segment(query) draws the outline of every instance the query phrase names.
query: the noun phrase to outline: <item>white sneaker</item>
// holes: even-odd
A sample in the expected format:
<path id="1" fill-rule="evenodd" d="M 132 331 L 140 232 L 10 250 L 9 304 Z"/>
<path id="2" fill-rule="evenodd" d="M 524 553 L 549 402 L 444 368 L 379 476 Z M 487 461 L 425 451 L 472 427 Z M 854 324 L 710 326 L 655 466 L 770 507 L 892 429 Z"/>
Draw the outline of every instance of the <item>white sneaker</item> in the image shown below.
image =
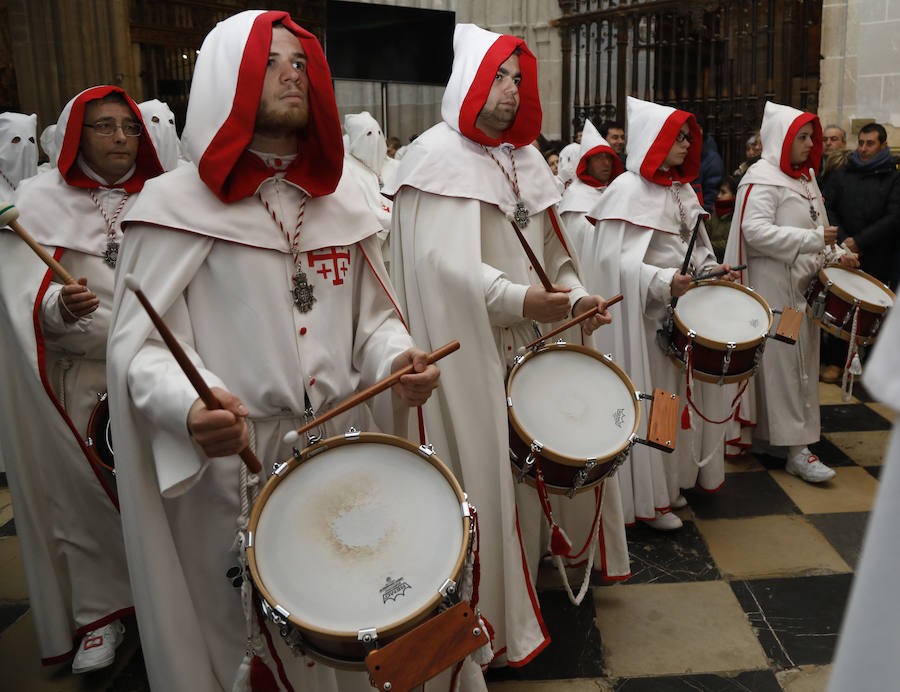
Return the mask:
<path id="1" fill-rule="evenodd" d="M 683 526 L 682 520 L 678 516 L 671 512 L 661 512 L 657 510 L 654 519 L 650 520 L 641 520 L 643 523 L 651 528 L 661 531 L 675 531 Z"/>
<path id="2" fill-rule="evenodd" d="M 785 469 L 787 473 L 798 477 L 810 483 L 818 483 L 828 481 L 836 475 L 836 472 L 820 461 L 818 457 L 807 448 L 803 448 L 800 452 L 789 456 L 786 463 Z"/>
<path id="3" fill-rule="evenodd" d="M 684 494 L 680 494 L 677 498 L 671 502 L 671 509 L 680 509 L 685 507 L 689 504 L 687 500 L 683 495 Z"/>
<path id="4" fill-rule="evenodd" d="M 78 674 L 101 669 L 111 665 L 115 658 L 115 652 L 124 639 L 125 625 L 119 620 L 85 633 L 72 664 L 73 673 Z"/>

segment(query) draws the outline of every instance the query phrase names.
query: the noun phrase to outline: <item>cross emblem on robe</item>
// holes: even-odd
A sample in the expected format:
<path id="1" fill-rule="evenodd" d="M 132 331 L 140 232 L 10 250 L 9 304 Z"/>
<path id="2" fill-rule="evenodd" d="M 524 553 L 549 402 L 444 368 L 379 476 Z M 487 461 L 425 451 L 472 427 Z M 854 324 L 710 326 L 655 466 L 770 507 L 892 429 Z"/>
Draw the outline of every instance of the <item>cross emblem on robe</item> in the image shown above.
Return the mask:
<path id="1" fill-rule="evenodd" d="M 340 285 L 344 283 L 343 278 L 349 269 L 350 261 L 350 254 L 348 249 L 342 248 L 333 247 L 324 250 L 307 252 L 308 268 L 316 268 L 316 263 L 321 262 L 321 265 L 314 271 L 319 274 L 326 280 L 334 276 L 332 280 L 333 285 Z"/>

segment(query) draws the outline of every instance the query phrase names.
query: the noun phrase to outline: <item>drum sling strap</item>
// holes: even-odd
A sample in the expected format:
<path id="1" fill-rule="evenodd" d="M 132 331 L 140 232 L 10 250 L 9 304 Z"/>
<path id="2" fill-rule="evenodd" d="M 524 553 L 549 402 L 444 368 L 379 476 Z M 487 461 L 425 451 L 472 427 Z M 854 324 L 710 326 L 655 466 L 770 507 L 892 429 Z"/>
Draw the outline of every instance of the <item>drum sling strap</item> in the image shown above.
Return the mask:
<path id="1" fill-rule="evenodd" d="M 858 352 L 858 325 L 860 309 L 858 303 L 852 307 L 853 315 L 847 354 L 843 368 L 841 388 L 841 400 L 844 402 L 849 402 L 852 396 L 855 377 L 862 375 L 862 369 L 860 359 Z"/>

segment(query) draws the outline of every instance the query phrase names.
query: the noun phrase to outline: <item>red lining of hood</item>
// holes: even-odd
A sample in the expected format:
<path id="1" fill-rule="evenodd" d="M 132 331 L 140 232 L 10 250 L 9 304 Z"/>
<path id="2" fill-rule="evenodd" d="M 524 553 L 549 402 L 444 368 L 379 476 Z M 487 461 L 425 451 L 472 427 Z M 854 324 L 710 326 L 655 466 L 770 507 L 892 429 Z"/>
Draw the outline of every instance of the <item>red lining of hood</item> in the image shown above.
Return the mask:
<path id="1" fill-rule="evenodd" d="M 102 187 L 115 187 L 124 189 L 128 194 L 140 191 L 147 180 L 164 173 L 138 107 L 123 89 L 109 84 L 88 89 L 77 96 L 72 106 L 67 122 L 62 146 L 59 154 L 57 166 L 60 173 L 69 186 L 87 189 L 98 189 Z M 143 129 L 140 136 L 134 174 L 122 185 L 106 186 L 88 177 L 76 163 L 79 150 L 86 106 L 89 102 L 100 99 L 112 93 L 119 93 L 123 95 L 134 116 L 142 125 Z"/>
<path id="2" fill-rule="evenodd" d="M 297 185 L 313 197 L 325 196 L 335 191 L 341 176 L 344 151 L 339 119 L 329 69 L 320 45 L 315 36 L 294 23 L 286 11 L 268 11 L 255 18 L 242 55 L 233 105 L 228 117 L 205 150 L 198 167 L 200 177 L 215 195 L 227 204 L 253 195 L 262 182 L 275 172 L 257 163 L 260 159 L 245 151 L 252 139 L 265 73 L 273 25 L 279 21 L 299 39 L 307 55 L 307 72 L 309 79 L 309 121 L 305 131 L 300 134 L 299 154 L 285 174 L 284 179 Z"/>
<path id="3" fill-rule="evenodd" d="M 587 152 L 579 161 L 576 171 L 576 175 L 581 181 L 590 186 L 596 188 L 603 187 L 611 183 L 619 175 L 624 172 L 624 167 L 619 157 L 610 146 L 602 145 L 598 145 Z M 611 155 L 612 159 L 612 171 L 609 180 L 605 183 L 601 183 L 587 173 L 587 160 L 592 156 L 600 153 L 607 153 Z"/>
<path id="4" fill-rule="evenodd" d="M 503 143 L 509 143 L 517 147 L 529 144 L 539 136 L 542 120 L 542 111 L 538 92 L 536 58 L 529 50 L 523 40 L 509 35 L 501 35 L 490 47 L 483 58 L 461 106 L 459 116 L 459 131 L 468 138 L 483 145 L 493 147 Z M 513 124 L 497 139 L 491 138 L 475 126 L 475 122 L 488 97 L 494 79 L 501 64 L 510 57 L 517 47 L 521 52 L 519 57 L 522 80 L 519 86 L 519 107 Z"/>
<path id="5" fill-rule="evenodd" d="M 821 124 L 817 116 L 811 113 L 803 113 L 794 120 L 788 130 L 782 145 L 780 167 L 785 174 L 793 178 L 798 179 L 803 175 L 807 174 L 810 168 L 818 172 L 823 149 L 823 140 Z M 792 145 L 799 130 L 807 123 L 813 123 L 813 146 L 806 161 L 796 169 L 792 166 L 790 161 Z"/>
<path id="6" fill-rule="evenodd" d="M 665 186 L 671 186 L 673 180 L 683 183 L 689 183 L 699 176 L 702 147 L 701 131 L 693 114 L 680 110 L 676 110 L 669 115 L 646 155 L 640 167 L 641 176 L 654 183 Z M 693 141 L 683 164 L 668 171 L 659 170 L 675 142 L 675 137 L 687 121 Z"/>

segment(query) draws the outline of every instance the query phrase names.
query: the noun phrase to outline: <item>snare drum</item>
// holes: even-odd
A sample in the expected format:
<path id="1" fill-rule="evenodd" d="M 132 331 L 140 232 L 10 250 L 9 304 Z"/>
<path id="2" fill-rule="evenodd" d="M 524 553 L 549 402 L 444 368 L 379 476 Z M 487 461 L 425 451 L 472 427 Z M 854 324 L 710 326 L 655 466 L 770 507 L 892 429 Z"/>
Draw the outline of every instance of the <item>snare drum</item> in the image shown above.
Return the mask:
<path id="1" fill-rule="evenodd" d="M 455 477 L 430 449 L 390 435 L 352 432 L 316 443 L 276 468 L 254 505 L 249 521 L 246 554 L 252 579 L 262 599 L 264 614 L 281 627 L 281 633 L 289 645 L 334 667 L 365 670 L 365 658 L 373 644 L 384 645 L 431 617 L 445 600 L 453 600 L 468 551 L 470 523 L 468 502 Z"/>
<path id="2" fill-rule="evenodd" d="M 889 288 L 872 276 L 860 270 L 835 264 L 826 264 L 812 280 L 806 294 L 807 312 L 821 328 L 845 341 L 850 341 L 854 314 L 858 310 L 856 330 L 858 344 L 868 345 L 874 342 L 878 330 L 888 309 L 893 305 L 895 295 Z"/>
<path id="3" fill-rule="evenodd" d="M 114 475 L 115 471 L 115 461 L 112 441 L 108 400 L 108 394 L 104 392 L 98 395 L 98 402 L 94 407 L 89 418 L 85 440 L 88 453 L 97 464 Z"/>
<path id="4" fill-rule="evenodd" d="M 510 432 L 510 455 L 514 474 L 534 486 L 538 462 L 549 492 L 572 495 L 597 485 L 621 465 L 634 442 L 640 419 L 640 409 L 634 386 L 625 372 L 604 355 L 582 346 L 559 342 L 545 345 L 518 357 L 507 378 L 507 401 Z"/>
<path id="5" fill-rule="evenodd" d="M 684 367 L 686 346 L 692 346 L 694 376 L 703 381 L 721 384 L 739 382 L 752 376 L 762 355 L 767 335 L 773 325 L 773 314 L 767 302 L 752 289 L 733 282 L 723 281 L 711 281 L 693 285 L 679 299 L 671 317 L 662 331 L 664 350 Z"/>

